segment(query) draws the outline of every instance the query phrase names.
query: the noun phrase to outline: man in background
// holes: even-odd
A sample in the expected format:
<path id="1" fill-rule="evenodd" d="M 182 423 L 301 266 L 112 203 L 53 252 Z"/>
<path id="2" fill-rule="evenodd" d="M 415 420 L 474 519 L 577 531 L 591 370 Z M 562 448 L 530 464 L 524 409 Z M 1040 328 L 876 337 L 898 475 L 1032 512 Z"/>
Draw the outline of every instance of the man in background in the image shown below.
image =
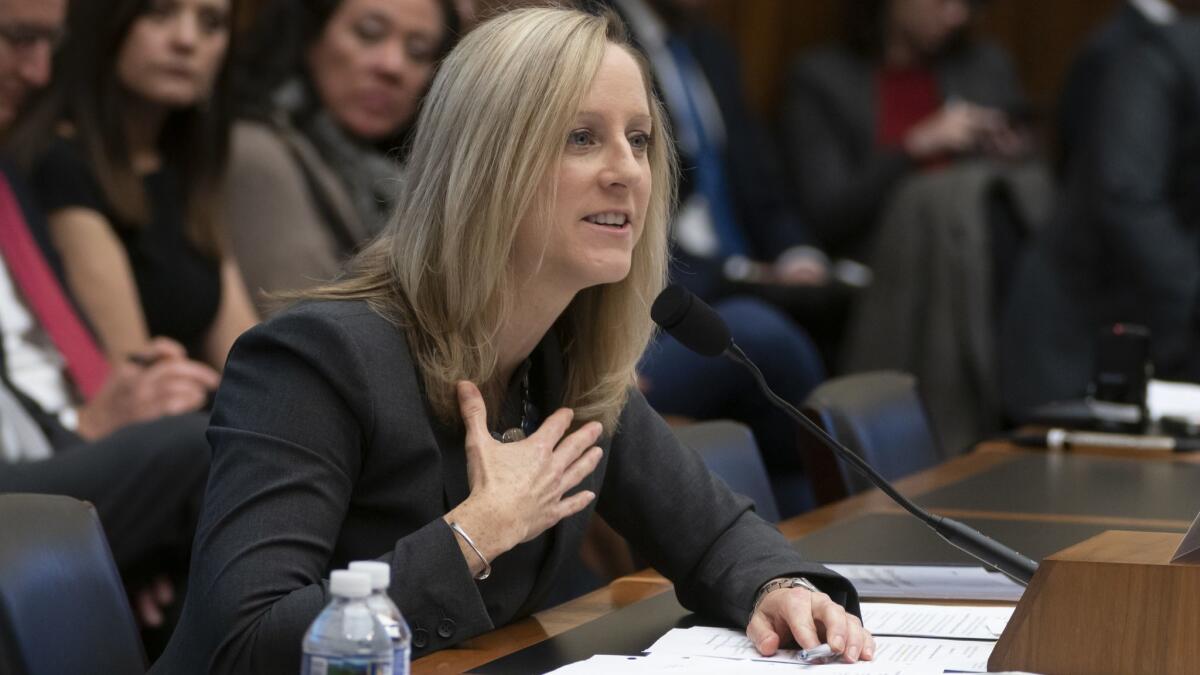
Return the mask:
<path id="1" fill-rule="evenodd" d="M 97 510 L 119 569 L 133 594 L 136 612 L 145 627 L 162 624 L 162 608 L 173 603 L 173 585 L 164 573 L 186 573 L 187 554 L 207 473 L 209 450 L 204 434 L 208 416 L 199 412 L 219 380 L 216 372 L 187 360 L 180 344 L 158 339 L 133 363 L 109 364 L 61 286 L 41 216 L 16 170 L 0 161 L 0 493 L 60 493 L 92 503 Z M 11 126 L 29 100 L 51 80 L 53 52 L 63 39 L 67 0 L 0 0 L 0 138 Z"/>

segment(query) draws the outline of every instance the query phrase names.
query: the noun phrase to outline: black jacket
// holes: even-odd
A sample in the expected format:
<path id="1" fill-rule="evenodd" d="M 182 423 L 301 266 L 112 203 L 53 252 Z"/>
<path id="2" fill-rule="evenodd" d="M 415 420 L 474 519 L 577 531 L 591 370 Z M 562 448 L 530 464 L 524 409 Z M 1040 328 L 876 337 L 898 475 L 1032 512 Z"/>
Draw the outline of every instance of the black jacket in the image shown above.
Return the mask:
<path id="1" fill-rule="evenodd" d="M 736 48 L 721 31 L 700 21 L 690 21 L 675 33 L 687 46 L 712 91 L 724 123 L 726 137 L 723 158 L 733 212 L 748 247 L 748 255 L 756 260 L 773 261 L 786 249 L 812 242 L 789 190 L 787 176 L 776 144 L 759 118 L 749 107 L 741 74 L 741 61 Z M 730 291 L 723 274 L 723 259 L 702 258 L 675 247 L 673 277 L 699 295 L 711 300 Z M 695 188 L 695 160 L 680 149 L 679 203 L 683 204 Z M 591 0 L 592 7 L 620 11 L 620 7 L 611 0 Z M 680 113 L 668 107 L 668 113 L 673 117 Z M 635 37 L 639 27 L 632 26 Z M 670 103 L 661 96 L 665 107 Z"/>
<path id="2" fill-rule="evenodd" d="M 1062 206 L 1018 270 L 1004 323 L 1001 374 L 1006 405 L 1013 414 L 1045 401 L 1081 397 L 1091 378 L 1098 331 L 1115 322 L 1133 322 L 1151 328 L 1151 353 L 1158 378 L 1200 380 L 1200 189 L 1200 21 L 1184 20 L 1150 34 L 1121 50 L 1102 84 L 1087 145 L 1078 149 Z"/>
<path id="3" fill-rule="evenodd" d="M 710 473 L 695 453 L 681 447 L 668 427 L 633 390 L 616 434 L 600 441 L 604 454 L 596 471 L 579 485 L 599 495 L 587 509 L 494 560 L 492 578 L 476 583 L 443 516 L 469 496 L 463 432 L 432 419 L 404 334 L 361 302 L 319 302 L 291 309 L 244 334 L 232 349 L 215 407 L 210 435 L 214 460 L 195 546 L 189 592 L 180 625 L 154 673 L 297 673 L 304 630 L 330 599 L 321 579 L 352 560 L 374 558 L 390 562 L 394 576 L 389 592 L 414 630 L 414 656 L 448 647 L 532 613 L 549 589 L 556 570 L 578 547 L 593 509 L 604 516 L 654 567 L 675 582 L 682 605 L 736 625 L 746 624 L 756 589 L 770 578 L 803 574 L 856 611 L 855 593 L 846 581 L 818 565 L 808 563 L 741 498 Z M 531 356 L 530 393 L 536 409 L 550 411 L 560 406 L 565 381 L 560 348 L 551 334 Z"/>
<path id="4" fill-rule="evenodd" d="M 1061 178 L 1065 176 L 1077 150 L 1086 144 L 1091 135 L 1101 89 L 1116 58 L 1125 47 L 1146 39 L 1153 39 L 1152 33 L 1159 28 L 1127 1 L 1105 24 L 1092 35 L 1074 62 L 1065 80 L 1058 104 L 1056 123 L 1056 147 L 1055 168 Z"/>

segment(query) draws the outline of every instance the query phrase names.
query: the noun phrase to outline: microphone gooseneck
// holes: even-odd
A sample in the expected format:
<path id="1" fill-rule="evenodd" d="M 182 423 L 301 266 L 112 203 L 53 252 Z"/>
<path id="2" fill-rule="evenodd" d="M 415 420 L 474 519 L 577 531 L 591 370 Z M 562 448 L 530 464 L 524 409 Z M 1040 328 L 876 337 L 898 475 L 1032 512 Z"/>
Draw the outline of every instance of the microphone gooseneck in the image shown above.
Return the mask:
<path id="1" fill-rule="evenodd" d="M 651 314 L 656 323 L 688 348 L 707 356 L 725 355 L 748 369 L 759 387 L 772 403 L 801 425 L 837 457 L 860 473 L 904 509 L 927 525 L 946 541 L 992 568 L 1005 574 L 1022 585 L 1028 585 L 1039 564 L 957 520 L 932 514 L 914 503 L 898 491 L 866 461 L 840 443 L 770 388 L 761 371 L 732 339 L 724 322 L 708 305 L 680 286 L 672 284 L 656 299 Z M 708 351 L 704 351 L 692 345 L 700 345 Z"/>

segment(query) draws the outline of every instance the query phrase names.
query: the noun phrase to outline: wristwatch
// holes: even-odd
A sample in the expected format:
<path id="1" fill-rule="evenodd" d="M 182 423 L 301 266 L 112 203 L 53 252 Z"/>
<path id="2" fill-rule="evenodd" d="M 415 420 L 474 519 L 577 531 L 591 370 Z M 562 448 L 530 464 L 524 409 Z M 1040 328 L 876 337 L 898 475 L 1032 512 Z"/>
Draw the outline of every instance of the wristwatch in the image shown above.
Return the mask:
<path id="1" fill-rule="evenodd" d="M 766 595 L 775 590 L 793 588 L 803 588 L 815 593 L 820 593 L 819 589 L 807 579 L 802 577 L 793 577 L 789 578 L 779 578 L 769 581 L 762 586 L 755 597 L 752 613 L 758 606 Z"/>

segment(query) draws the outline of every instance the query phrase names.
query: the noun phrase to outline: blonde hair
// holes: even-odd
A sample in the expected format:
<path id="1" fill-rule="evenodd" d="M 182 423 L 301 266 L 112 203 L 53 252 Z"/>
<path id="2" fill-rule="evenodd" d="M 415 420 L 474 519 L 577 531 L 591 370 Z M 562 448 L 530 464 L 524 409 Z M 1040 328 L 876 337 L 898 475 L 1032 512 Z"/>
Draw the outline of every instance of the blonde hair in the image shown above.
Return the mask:
<path id="1" fill-rule="evenodd" d="M 667 280 L 667 230 L 676 187 L 675 162 L 662 108 L 651 92 L 646 62 L 631 48 L 619 18 L 559 8 L 531 8 L 500 14 L 469 33 L 443 62 L 420 111 L 396 210 L 384 232 L 355 258 L 342 279 L 302 295 L 307 298 L 359 298 L 404 329 L 434 413 L 447 423 L 459 420 L 453 383 L 464 379 L 483 384 L 485 393 L 503 391 L 498 381 L 497 332 L 516 300 L 511 262 L 518 225 L 528 214 L 549 218 L 554 204 L 542 188 L 544 179 L 557 169 L 571 125 L 610 42 L 628 49 L 641 68 L 655 139 L 648 149 L 652 188 L 642 236 L 633 252 L 631 270 L 623 281 L 588 288 L 578 293 L 554 326 L 563 347 L 566 377 L 564 405 L 575 409 L 576 421 L 599 420 L 611 432 L 635 380 L 635 366 L 654 332 L 648 308 Z"/>

